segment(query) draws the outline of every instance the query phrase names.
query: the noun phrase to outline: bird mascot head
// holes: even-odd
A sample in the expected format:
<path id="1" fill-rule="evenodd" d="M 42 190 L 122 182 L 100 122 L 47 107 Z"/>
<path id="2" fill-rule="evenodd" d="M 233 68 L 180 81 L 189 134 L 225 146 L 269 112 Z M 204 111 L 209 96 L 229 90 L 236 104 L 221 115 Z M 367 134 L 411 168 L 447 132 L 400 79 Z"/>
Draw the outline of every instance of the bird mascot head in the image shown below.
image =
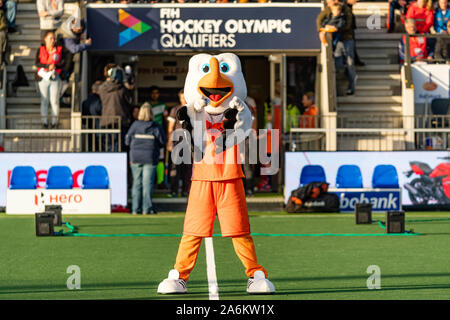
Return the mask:
<path id="1" fill-rule="evenodd" d="M 239 58 L 234 53 L 224 53 L 219 55 L 199 54 L 194 56 L 190 59 L 188 73 L 186 79 L 184 91 L 187 104 L 192 104 L 202 98 L 206 99 L 206 103 L 205 112 L 212 114 L 218 114 L 223 112 L 228 108 L 229 104 L 234 97 L 237 97 L 244 101 L 247 96 L 247 90 Z"/>

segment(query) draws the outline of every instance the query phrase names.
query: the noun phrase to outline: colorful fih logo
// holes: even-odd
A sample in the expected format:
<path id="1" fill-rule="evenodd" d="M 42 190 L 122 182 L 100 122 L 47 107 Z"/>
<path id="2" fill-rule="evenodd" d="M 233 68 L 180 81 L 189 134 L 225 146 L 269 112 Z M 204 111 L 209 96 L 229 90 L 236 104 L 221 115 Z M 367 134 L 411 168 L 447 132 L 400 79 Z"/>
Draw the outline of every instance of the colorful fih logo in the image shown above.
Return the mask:
<path id="1" fill-rule="evenodd" d="M 153 28 L 120 8 L 118 11 L 121 30 L 119 34 L 119 47 L 122 46 L 132 40 L 151 29 Z"/>

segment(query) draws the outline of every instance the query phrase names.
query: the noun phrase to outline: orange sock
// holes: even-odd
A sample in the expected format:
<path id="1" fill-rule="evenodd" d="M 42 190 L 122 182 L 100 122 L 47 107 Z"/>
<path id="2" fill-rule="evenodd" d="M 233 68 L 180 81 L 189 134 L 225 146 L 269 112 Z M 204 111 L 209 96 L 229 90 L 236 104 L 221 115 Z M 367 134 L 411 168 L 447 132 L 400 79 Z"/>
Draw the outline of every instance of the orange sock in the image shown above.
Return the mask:
<path id="1" fill-rule="evenodd" d="M 189 278 L 189 276 L 195 265 L 197 260 L 198 254 L 202 241 L 202 237 L 193 236 L 187 235 L 183 235 L 180 243 L 176 260 L 174 267 L 179 273 L 181 278 L 187 282 Z"/>
<path id="2" fill-rule="evenodd" d="M 267 279 L 268 273 L 262 266 L 257 263 L 257 259 L 253 239 L 249 234 L 245 236 L 233 237 L 232 240 L 235 251 L 244 266 L 246 270 L 246 274 L 249 278 L 253 276 L 254 272 L 259 270 L 263 271 Z"/>
<path id="3" fill-rule="evenodd" d="M 202 240 L 202 237 L 183 235 L 180 244 L 174 267 L 179 273 L 181 278 L 187 282 L 191 272 L 195 266 Z M 249 234 L 245 236 L 233 237 L 232 240 L 235 251 L 239 259 L 240 259 L 246 270 L 246 274 L 249 278 L 253 276 L 254 272 L 259 270 L 263 271 L 267 279 L 268 273 L 262 266 L 258 264 L 253 239 Z"/>

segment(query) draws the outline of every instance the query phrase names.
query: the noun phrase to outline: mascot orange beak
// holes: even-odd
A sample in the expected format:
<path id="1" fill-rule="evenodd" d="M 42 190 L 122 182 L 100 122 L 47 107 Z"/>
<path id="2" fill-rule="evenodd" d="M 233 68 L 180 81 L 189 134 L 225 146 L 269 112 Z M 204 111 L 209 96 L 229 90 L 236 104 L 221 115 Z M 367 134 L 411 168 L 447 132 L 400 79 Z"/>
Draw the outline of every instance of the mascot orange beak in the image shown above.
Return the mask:
<path id="1" fill-rule="evenodd" d="M 217 107 L 233 93 L 233 83 L 227 76 L 220 72 L 218 59 L 214 58 L 211 58 L 209 63 L 210 69 L 209 73 L 202 77 L 198 83 L 198 92 L 209 99 L 211 107 Z"/>

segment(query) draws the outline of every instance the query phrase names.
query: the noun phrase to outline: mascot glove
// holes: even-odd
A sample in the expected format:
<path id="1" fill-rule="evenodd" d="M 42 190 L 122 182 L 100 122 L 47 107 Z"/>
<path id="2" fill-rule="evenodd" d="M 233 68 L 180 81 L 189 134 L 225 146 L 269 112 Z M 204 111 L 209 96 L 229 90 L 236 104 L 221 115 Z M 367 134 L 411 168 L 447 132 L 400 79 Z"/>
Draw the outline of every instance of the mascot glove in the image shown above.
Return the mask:
<path id="1" fill-rule="evenodd" d="M 207 105 L 208 104 L 205 98 L 201 97 L 197 98 L 199 99 L 196 99 L 193 105 L 193 109 L 197 112 L 202 112 L 203 110 Z"/>
<path id="2" fill-rule="evenodd" d="M 241 129 L 245 131 L 247 136 L 248 134 L 247 130 L 248 131 L 251 127 L 252 123 L 252 117 L 251 113 L 249 109 L 246 105 L 239 97 L 235 96 L 231 101 L 229 104 L 229 108 L 235 109 L 238 111 L 236 116 L 236 120 L 237 120 L 234 126 L 234 130 Z"/>

